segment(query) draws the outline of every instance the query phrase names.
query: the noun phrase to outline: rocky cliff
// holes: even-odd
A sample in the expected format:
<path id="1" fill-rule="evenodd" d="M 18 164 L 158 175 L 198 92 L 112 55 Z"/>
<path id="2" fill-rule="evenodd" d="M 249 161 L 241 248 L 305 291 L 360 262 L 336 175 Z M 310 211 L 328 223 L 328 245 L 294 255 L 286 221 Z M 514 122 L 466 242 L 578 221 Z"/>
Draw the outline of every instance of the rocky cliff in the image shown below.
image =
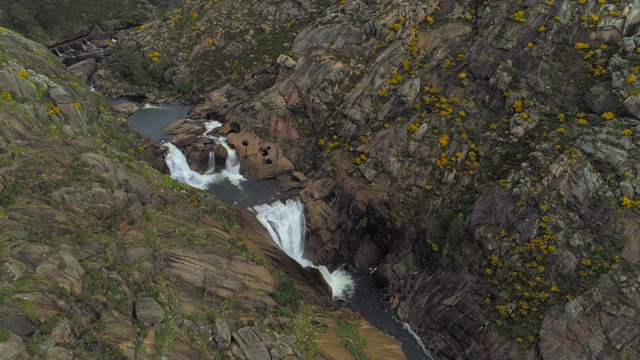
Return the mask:
<path id="1" fill-rule="evenodd" d="M 266 232 L 249 212 L 230 208 L 208 193 L 184 186 L 157 172 L 150 164 L 159 160 L 151 154 L 155 145 L 130 130 L 126 120 L 112 109 L 101 95 L 89 90 L 46 49 L 5 28 L 0 28 L 0 260 L 0 358 L 5 359 L 179 359 L 190 358 L 275 359 L 328 358 L 332 353 L 381 354 L 386 358 L 403 357 L 398 342 L 376 330 L 354 312 L 331 304 L 314 283 L 310 283 L 297 266 L 273 246 Z M 343 343 L 337 335 L 347 333 Z"/>
<path id="2" fill-rule="evenodd" d="M 289 160 L 311 180 L 300 194 L 307 207 L 309 248 L 318 262 L 334 266 L 346 261 L 361 269 L 377 267 L 376 278 L 386 286 L 389 304 L 444 358 L 521 359 L 640 358 L 639 320 L 640 288 L 638 244 L 640 240 L 640 74 L 640 3 L 636 1 L 582 0 L 522 1 L 344 1 L 244 3 L 188 1 L 166 18 L 123 36 L 123 45 L 140 52 L 163 73 L 161 92 L 148 93 L 149 98 L 189 98 L 201 101 L 191 116 L 234 123 L 266 140 L 278 142 Z M 107 66 L 97 84 L 105 90 L 120 92 L 114 66 Z"/>

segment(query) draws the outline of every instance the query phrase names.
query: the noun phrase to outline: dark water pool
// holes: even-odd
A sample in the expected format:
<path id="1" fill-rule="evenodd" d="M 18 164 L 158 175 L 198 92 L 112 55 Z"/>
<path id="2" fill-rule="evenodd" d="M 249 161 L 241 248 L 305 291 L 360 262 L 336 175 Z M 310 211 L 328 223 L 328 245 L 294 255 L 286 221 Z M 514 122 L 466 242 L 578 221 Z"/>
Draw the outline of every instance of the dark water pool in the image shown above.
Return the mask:
<path id="1" fill-rule="evenodd" d="M 355 283 L 354 291 L 352 295 L 347 301 L 353 306 L 374 326 L 385 333 L 394 337 L 402 342 L 402 349 L 408 360 L 438 360 L 438 358 L 427 350 L 424 345 L 410 329 L 407 324 L 399 320 L 395 314 L 385 302 L 383 296 L 383 290 L 373 279 L 369 273 L 351 273 Z"/>

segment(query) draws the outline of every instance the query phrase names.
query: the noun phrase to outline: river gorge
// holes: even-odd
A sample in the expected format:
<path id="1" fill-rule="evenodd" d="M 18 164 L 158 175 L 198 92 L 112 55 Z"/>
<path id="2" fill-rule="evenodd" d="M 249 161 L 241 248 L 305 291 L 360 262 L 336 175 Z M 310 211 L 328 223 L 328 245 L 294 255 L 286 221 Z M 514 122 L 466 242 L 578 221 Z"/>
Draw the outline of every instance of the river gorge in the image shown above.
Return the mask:
<path id="1" fill-rule="evenodd" d="M 15 359 L 414 359 L 640 359 L 640 27 L 640 1 L 580 0 L 529 1 L 413 0 L 206 1 L 136 0 L 102 2 L 50 0 L 0 1 L 0 358 Z"/>
<path id="2" fill-rule="evenodd" d="M 345 301 L 350 304 L 375 326 L 384 332 L 402 341 L 402 347 L 407 359 L 426 360 L 436 359 L 408 324 L 400 321 L 382 300 L 384 291 L 371 279 L 369 272 L 351 273 L 343 269 L 338 269 L 331 272 L 324 266 L 317 266 L 305 257 L 305 221 L 304 208 L 295 191 L 280 192 L 277 183 L 272 180 L 247 180 L 239 172 L 240 165 L 235 149 L 229 148 L 224 137 L 211 137 L 208 133 L 223 125 L 216 121 L 203 122 L 204 132 L 200 135 L 216 139 L 216 143 L 224 144 L 227 151 L 223 166 L 217 166 L 213 149 L 209 154 L 208 166 L 203 175 L 191 169 L 184 154 L 169 141 L 171 137 L 162 132 L 174 122 L 186 118 L 190 106 L 138 104 L 140 109 L 129 116 L 128 120 L 136 131 L 162 143 L 167 149 L 165 160 L 172 178 L 187 185 L 210 191 L 225 202 L 235 206 L 247 206 L 269 233 L 271 238 L 281 250 L 303 267 L 318 269 L 323 281 L 316 286 L 326 286 L 332 300 Z M 111 103 L 120 104 L 128 100 L 125 99 L 116 99 Z"/>

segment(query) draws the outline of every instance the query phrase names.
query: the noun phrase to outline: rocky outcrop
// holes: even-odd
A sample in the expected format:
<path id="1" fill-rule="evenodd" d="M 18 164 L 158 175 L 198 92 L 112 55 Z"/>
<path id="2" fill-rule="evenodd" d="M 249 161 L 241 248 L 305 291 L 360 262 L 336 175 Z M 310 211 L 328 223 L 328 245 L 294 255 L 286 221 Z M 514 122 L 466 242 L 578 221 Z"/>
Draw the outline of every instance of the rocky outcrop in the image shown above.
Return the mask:
<path id="1" fill-rule="evenodd" d="M 608 275 L 604 275 L 600 278 L 596 287 L 583 295 L 568 302 L 562 307 L 557 308 L 545 317 L 540 333 L 540 352 L 544 359 L 566 358 L 607 357 L 609 353 L 608 348 L 616 348 L 624 357 L 633 358 L 640 356 L 638 349 L 638 318 L 637 314 L 638 302 L 638 295 L 637 286 L 633 284 L 636 280 L 627 278 L 621 271 L 616 271 Z"/>
<path id="2" fill-rule="evenodd" d="M 283 174 L 290 173 L 293 169 L 293 165 L 290 160 L 285 157 L 280 147 L 277 143 L 265 140 L 258 137 L 255 133 L 243 130 L 238 133 L 232 133 L 227 136 L 227 143 L 236 150 L 240 163 L 240 173 L 247 178 L 254 179 L 262 179 L 273 178 Z"/>
<path id="3" fill-rule="evenodd" d="M 229 84 L 201 96 L 201 103 L 197 104 L 189 113 L 189 117 L 197 119 L 220 120 L 224 118 L 226 114 L 247 99 L 249 94 L 246 91 L 236 88 Z"/>

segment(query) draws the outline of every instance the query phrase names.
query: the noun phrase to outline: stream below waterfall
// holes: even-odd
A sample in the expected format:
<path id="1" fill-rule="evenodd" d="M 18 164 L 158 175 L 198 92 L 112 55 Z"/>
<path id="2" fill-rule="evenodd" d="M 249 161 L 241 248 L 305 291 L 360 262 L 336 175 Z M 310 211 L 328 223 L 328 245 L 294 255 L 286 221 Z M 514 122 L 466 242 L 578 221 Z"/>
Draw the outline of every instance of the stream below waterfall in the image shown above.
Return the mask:
<path id="1" fill-rule="evenodd" d="M 284 252 L 303 266 L 317 268 L 331 288 L 335 300 L 339 299 L 347 302 L 359 311 L 372 325 L 401 341 L 403 350 L 408 360 L 432 360 L 437 358 L 430 353 L 422 341 L 408 325 L 398 319 L 383 299 L 383 290 L 376 284 L 368 273 L 352 273 L 342 269 L 337 270 L 332 273 L 324 266 L 314 264 L 304 257 L 304 207 L 294 192 L 280 192 L 277 180 L 246 180 L 239 173 L 239 166 L 230 158 L 224 168 L 215 167 L 215 161 L 204 175 L 191 170 L 184 155 L 175 146 L 166 142 L 172 137 L 162 132 L 167 126 L 179 119 L 186 118 L 190 107 L 183 105 L 160 105 L 140 104 L 142 108 L 127 118 L 136 132 L 150 136 L 154 141 L 162 141 L 168 149 L 166 157 L 167 164 L 174 179 L 197 188 L 209 190 L 226 203 L 249 208 L 269 232 L 273 240 Z M 206 123 L 207 131 L 220 124 L 210 121 Z M 112 103 L 124 102 L 120 99 L 112 99 Z M 227 142 L 222 138 L 215 138 L 217 142 Z M 235 156 L 235 151 L 229 151 L 229 157 Z"/>

